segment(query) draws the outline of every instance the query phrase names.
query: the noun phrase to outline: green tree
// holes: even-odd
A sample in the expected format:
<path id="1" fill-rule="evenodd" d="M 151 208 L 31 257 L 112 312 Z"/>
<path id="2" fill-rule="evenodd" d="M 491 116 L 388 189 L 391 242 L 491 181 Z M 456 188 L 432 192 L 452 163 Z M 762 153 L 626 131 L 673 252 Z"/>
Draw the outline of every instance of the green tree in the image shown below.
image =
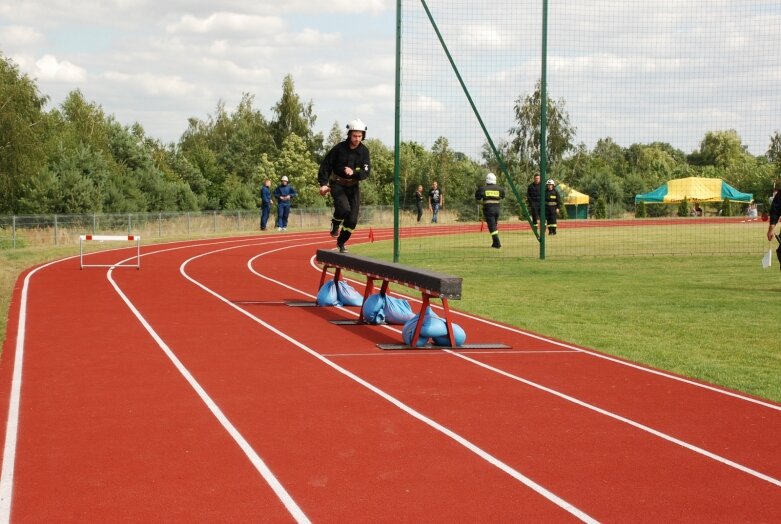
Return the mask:
<path id="1" fill-rule="evenodd" d="M 516 125 L 510 128 L 509 132 L 512 137 L 512 148 L 517 153 L 520 160 L 530 164 L 535 172 L 539 172 L 540 165 L 541 123 L 541 82 L 538 80 L 533 93 L 523 98 L 519 96 L 515 102 L 514 108 Z M 552 169 L 563 159 L 566 153 L 574 149 L 573 142 L 577 129 L 572 125 L 563 98 L 553 102 L 548 96 L 547 105 L 547 137 L 546 146 L 548 168 Z"/>
<path id="2" fill-rule="evenodd" d="M 48 153 L 45 148 L 47 131 L 46 118 L 43 109 L 49 98 L 40 94 L 34 81 L 20 72 L 15 63 L 0 54 L 0 213 L 19 213 L 19 204 L 23 194 L 23 188 L 29 184 L 31 177 L 43 171 Z"/>
<path id="3" fill-rule="evenodd" d="M 312 101 L 304 103 L 296 92 L 292 75 L 288 74 L 283 80 L 281 98 L 272 109 L 274 116 L 271 122 L 271 132 L 277 147 L 281 148 L 286 137 L 291 134 L 295 134 L 304 140 L 310 153 L 316 157 L 320 156 L 323 145 L 323 139 L 322 134 L 314 134 L 313 129 L 317 118 L 314 112 Z"/>
<path id="4" fill-rule="evenodd" d="M 319 194 L 319 186 L 317 182 L 318 164 L 314 161 L 306 143 L 304 139 L 295 134 L 289 134 L 283 142 L 279 157 L 274 162 L 274 171 L 280 176 L 287 175 L 290 183 L 299 195 L 293 201 L 293 205 L 297 207 L 325 207 L 326 199 Z"/>
<path id="5" fill-rule="evenodd" d="M 747 152 L 747 147 L 743 145 L 740 137 L 735 129 L 726 131 L 707 132 L 705 137 L 701 142 L 699 151 L 693 153 L 690 157 L 690 161 L 695 165 L 708 166 L 712 166 L 720 168 L 727 168 L 741 163 L 746 160 L 749 155 Z"/>
<path id="6" fill-rule="evenodd" d="M 776 179 L 781 178 L 781 134 L 779 131 L 775 131 L 771 137 L 769 146 L 765 156 L 772 165 L 774 172 L 774 176 Z"/>

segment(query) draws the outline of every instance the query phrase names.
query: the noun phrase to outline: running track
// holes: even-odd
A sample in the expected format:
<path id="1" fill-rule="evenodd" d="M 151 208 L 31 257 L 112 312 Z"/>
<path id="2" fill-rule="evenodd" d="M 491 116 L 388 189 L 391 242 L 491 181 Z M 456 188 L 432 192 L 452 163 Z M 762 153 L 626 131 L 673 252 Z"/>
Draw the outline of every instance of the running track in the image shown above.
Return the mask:
<path id="1" fill-rule="evenodd" d="M 453 319 L 466 330 L 469 342 L 503 342 L 513 349 L 379 351 L 377 342 L 401 342 L 398 328 L 336 325 L 328 320 L 355 318 L 356 308 L 290 307 L 286 301 L 313 301 L 320 273 L 311 261 L 316 249 L 333 246 L 326 234 L 300 233 L 143 246 L 142 269 L 79 268 L 78 256 L 40 266 L 22 275 L 15 290 L 0 367 L 0 420 L 6 420 L 0 494 L 0 522 L 27 522 L 781 522 L 781 406 L 639 366 L 482 319 L 459 314 Z M 89 255 L 89 263 L 114 264 L 135 254 L 131 248 Z"/>

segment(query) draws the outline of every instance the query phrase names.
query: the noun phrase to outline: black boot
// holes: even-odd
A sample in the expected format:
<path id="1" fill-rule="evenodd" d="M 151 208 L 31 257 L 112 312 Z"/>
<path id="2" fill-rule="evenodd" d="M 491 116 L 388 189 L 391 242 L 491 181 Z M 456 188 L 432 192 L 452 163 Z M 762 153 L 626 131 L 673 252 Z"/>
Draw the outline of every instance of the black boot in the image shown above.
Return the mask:
<path id="1" fill-rule="evenodd" d="M 501 243 L 499 239 L 498 235 L 492 235 L 492 239 L 493 241 L 491 247 L 494 248 L 498 249 L 501 248 Z"/>
<path id="2" fill-rule="evenodd" d="M 349 239 L 351 237 L 352 231 L 349 231 L 344 228 L 342 228 L 338 236 L 337 241 L 337 246 L 340 252 L 344 253 L 348 249 L 344 246 Z"/>
<path id="3" fill-rule="evenodd" d="M 335 238 L 339 235 L 339 229 L 341 225 L 341 221 L 337 221 L 336 219 L 332 219 L 331 222 L 330 235 Z"/>

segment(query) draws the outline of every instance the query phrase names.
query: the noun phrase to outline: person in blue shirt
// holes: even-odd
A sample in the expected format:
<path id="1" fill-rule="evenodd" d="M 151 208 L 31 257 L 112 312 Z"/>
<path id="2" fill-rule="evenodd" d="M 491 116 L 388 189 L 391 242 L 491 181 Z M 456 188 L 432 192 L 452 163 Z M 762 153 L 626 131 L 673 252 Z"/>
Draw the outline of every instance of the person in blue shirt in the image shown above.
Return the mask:
<path id="1" fill-rule="evenodd" d="M 272 197 L 270 187 L 271 183 L 270 179 L 265 179 L 261 191 L 261 205 L 260 230 L 266 230 L 272 202 Z"/>
<path id="2" fill-rule="evenodd" d="M 274 196 L 277 201 L 277 209 L 278 213 L 277 222 L 277 231 L 286 231 L 292 199 L 297 196 L 295 189 L 290 185 L 287 176 L 283 176 L 281 179 L 281 183 L 274 191 Z"/>

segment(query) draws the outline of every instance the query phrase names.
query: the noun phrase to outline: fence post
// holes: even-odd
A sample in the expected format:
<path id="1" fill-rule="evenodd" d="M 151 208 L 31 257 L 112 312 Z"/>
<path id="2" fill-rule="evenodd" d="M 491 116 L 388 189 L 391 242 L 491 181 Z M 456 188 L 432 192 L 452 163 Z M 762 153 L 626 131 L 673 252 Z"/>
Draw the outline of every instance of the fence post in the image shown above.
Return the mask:
<path id="1" fill-rule="evenodd" d="M 97 214 L 93 213 L 92 222 L 93 222 L 92 227 L 92 233 L 93 235 L 96 234 L 96 215 Z"/>
<path id="2" fill-rule="evenodd" d="M 128 235 L 130 235 L 132 230 L 132 222 L 131 215 L 132 214 L 128 213 Z"/>
<path id="3" fill-rule="evenodd" d="M 191 221 L 190 212 L 187 212 L 187 233 L 189 237 L 191 233 Z"/>
<path id="4" fill-rule="evenodd" d="M 162 213 L 158 213 L 158 237 L 162 237 Z"/>
<path id="5" fill-rule="evenodd" d="M 16 216 L 14 215 L 12 219 L 12 247 L 16 249 Z"/>
<path id="6" fill-rule="evenodd" d="M 58 244 L 58 225 L 57 214 L 54 214 L 54 245 L 57 246 Z"/>

